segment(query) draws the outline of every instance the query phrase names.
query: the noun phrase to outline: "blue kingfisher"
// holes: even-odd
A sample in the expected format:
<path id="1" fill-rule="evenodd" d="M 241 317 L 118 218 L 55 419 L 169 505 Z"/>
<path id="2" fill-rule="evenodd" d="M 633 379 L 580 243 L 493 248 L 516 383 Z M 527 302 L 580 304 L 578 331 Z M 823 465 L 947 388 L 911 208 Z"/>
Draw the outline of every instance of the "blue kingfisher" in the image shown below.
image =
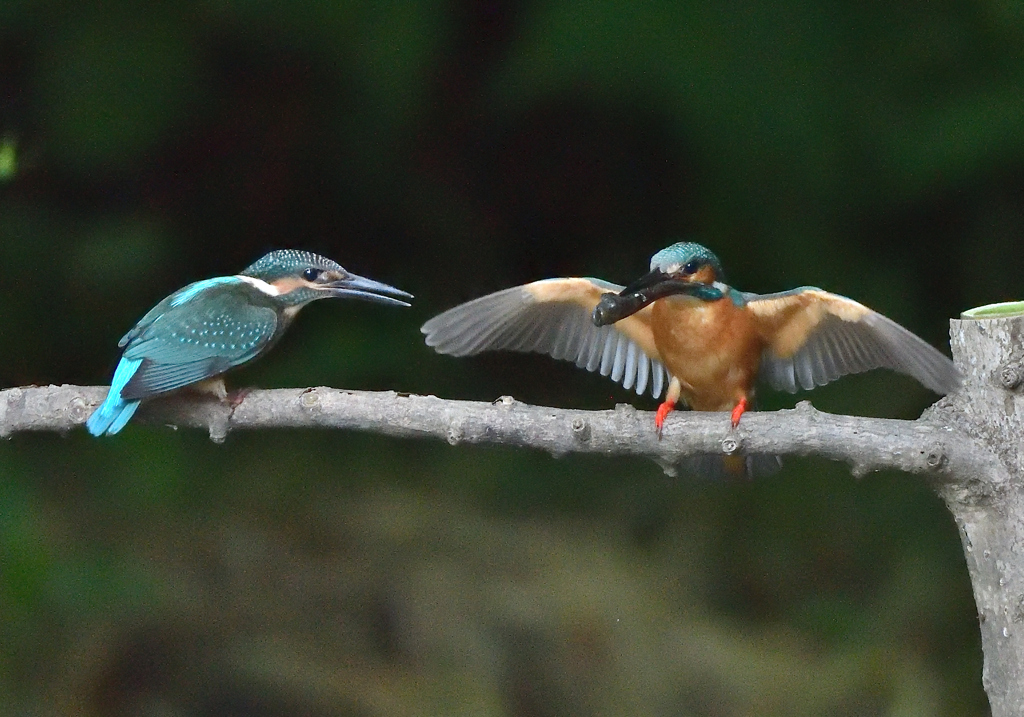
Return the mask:
<path id="1" fill-rule="evenodd" d="M 85 423 L 92 435 L 115 434 L 123 428 L 144 399 L 212 379 L 265 353 L 278 341 L 302 307 L 320 298 L 352 298 L 399 306 L 410 306 L 405 300 L 413 296 L 392 286 L 353 274 L 334 261 L 307 251 L 281 250 L 268 253 L 239 274 L 208 279 L 189 284 L 157 303 L 117 344 L 124 351 L 115 371 L 107 397 Z M 212 389 L 222 397 L 226 395 L 222 380 L 217 380 Z"/>

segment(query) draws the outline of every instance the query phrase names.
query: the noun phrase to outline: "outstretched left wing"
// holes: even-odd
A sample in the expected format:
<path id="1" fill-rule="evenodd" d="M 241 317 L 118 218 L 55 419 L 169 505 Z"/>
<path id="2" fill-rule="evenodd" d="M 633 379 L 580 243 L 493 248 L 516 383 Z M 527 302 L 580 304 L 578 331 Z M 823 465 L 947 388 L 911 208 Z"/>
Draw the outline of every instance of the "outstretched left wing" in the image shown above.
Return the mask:
<path id="1" fill-rule="evenodd" d="M 590 278 L 560 278 L 538 281 L 492 293 L 457 306 L 429 320 L 421 328 L 427 344 L 442 354 L 465 356 L 493 350 L 505 350 L 545 353 L 557 359 L 573 361 L 580 367 L 606 376 L 641 395 L 647 390 L 656 398 L 660 397 L 669 378 L 655 346 L 650 326 L 650 308 L 645 308 L 613 324 L 597 327 L 591 315 L 604 293 L 622 291 L 622 286 Z"/>
<path id="2" fill-rule="evenodd" d="M 773 387 L 792 392 L 825 384 L 841 376 L 877 368 L 888 368 L 911 376 L 936 393 L 945 394 L 958 388 L 961 378 L 951 360 L 929 344 L 897 323 L 851 299 L 813 287 L 803 287 L 789 291 L 764 295 L 742 294 L 767 346 L 762 358 L 761 373 Z"/>

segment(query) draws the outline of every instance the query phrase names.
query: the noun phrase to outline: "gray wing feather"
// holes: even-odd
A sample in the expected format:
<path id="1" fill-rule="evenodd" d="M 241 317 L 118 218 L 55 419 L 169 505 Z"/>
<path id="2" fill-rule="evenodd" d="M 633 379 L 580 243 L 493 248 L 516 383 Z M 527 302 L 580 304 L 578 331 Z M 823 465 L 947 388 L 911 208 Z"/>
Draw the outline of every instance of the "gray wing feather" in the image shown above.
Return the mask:
<path id="1" fill-rule="evenodd" d="M 427 344 L 440 353 L 456 356 L 464 356 L 492 350 L 505 350 L 545 353 L 557 359 L 568 360 L 589 371 L 597 371 L 641 395 L 649 388 L 655 398 L 660 397 L 667 380 L 667 372 L 661 363 L 647 356 L 638 345 L 612 326 L 596 327 L 585 307 L 569 302 L 539 302 L 523 287 L 519 286 L 494 293 L 455 307 L 429 320 L 422 328 Z M 621 286 L 591 279 L 597 286 L 608 291 L 621 291 Z"/>
<path id="2" fill-rule="evenodd" d="M 637 351 L 638 357 L 636 368 L 636 376 L 635 389 L 639 395 L 643 393 L 647 386 L 650 372 L 650 362 L 646 360 L 646 356 L 638 349 Z M 660 395 L 660 390 L 654 390 L 655 395 Z"/>
<path id="3" fill-rule="evenodd" d="M 888 368 L 911 376 L 936 393 L 945 394 L 957 389 L 961 379 L 951 360 L 925 341 L 887 317 L 869 310 L 859 321 L 846 321 L 834 315 L 827 315 L 808 337 L 804 345 L 792 356 L 783 358 L 766 351 L 762 357 L 761 373 L 773 387 L 791 392 L 823 385 L 841 376 L 877 368 Z M 776 298 L 792 292 L 781 294 L 764 295 L 744 294 L 747 302 Z"/>
<path id="4" fill-rule="evenodd" d="M 624 366 L 624 374 L 622 384 L 625 389 L 631 389 L 636 381 L 637 366 L 636 345 L 632 342 L 628 342 Z"/>

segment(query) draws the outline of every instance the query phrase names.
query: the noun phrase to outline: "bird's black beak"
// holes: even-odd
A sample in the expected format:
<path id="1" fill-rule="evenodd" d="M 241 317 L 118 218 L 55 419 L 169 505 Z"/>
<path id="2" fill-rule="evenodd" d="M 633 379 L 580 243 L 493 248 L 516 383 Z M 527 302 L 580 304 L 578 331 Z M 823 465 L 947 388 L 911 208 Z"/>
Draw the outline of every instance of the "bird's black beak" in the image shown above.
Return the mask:
<path id="1" fill-rule="evenodd" d="M 657 268 L 624 288 L 619 294 L 609 293 L 603 294 L 593 312 L 592 319 L 596 327 L 612 324 L 634 314 L 658 299 L 672 295 L 692 293 L 702 284 L 675 279 Z"/>
<path id="2" fill-rule="evenodd" d="M 360 299 L 377 303 L 407 307 L 411 305 L 402 299 L 413 299 L 412 295 L 389 285 L 348 272 L 345 277 L 322 285 L 324 290 L 330 297 L 351 298 Z"/>

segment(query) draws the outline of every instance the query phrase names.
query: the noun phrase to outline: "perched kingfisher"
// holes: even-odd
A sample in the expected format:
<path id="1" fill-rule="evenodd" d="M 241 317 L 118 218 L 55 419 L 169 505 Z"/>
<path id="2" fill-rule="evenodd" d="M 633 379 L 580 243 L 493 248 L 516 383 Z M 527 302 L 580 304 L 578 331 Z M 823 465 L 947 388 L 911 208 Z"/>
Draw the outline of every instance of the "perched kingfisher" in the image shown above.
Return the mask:
<path id="1" fill-rule="evenodd" d="M 427 344 L 441 353 L 459 356 L 500 349 L 545 353 L 607 376 L 640 395 L 649 387 L 654 398 L 665 396 L 655 416 L 659 437 L 666 418 L 680 400 L 696 411 L 730 411 L 733 428 L 753 400 L 755 380 L 762 374 L 773 387 L 793 392 L 825 384 L 841 376 L 881 367 L 908 374 L 941 395 L 958 387 L 961 378 L 949 358 L 900 325 L 853 300 L 809 286 L 767 295 L 740 292 L 727 284 L 718 258 L 702 244 L 680 241 L 653 255 L 649 273 L 627 287 L 591 278 L 561 278 L 538 281 L 487 295 L 450 309 L 422 325 Z"/>
<path id="2" fill-rule="evenodd" d="M 267 254 L 237 275 L 217 277 L 189 284 L 156 304 L 117 344 L 124 349 L 106 398 L 85 423 L 92 435 L 114 434 L 121 430 L 144 399 L 211 379 L 230 369 L 255 359 L 273 347 L 302 307 L 315 300 L 334 297 L 359 299 L 398 306 L 410 306 L 405 300 L 413 296 L 392 286 L 353 274 L 332 260 L 307 251 L 279 250 Z M 222 398 L 227 394 L 220 379 L 213 388 Z"/>

